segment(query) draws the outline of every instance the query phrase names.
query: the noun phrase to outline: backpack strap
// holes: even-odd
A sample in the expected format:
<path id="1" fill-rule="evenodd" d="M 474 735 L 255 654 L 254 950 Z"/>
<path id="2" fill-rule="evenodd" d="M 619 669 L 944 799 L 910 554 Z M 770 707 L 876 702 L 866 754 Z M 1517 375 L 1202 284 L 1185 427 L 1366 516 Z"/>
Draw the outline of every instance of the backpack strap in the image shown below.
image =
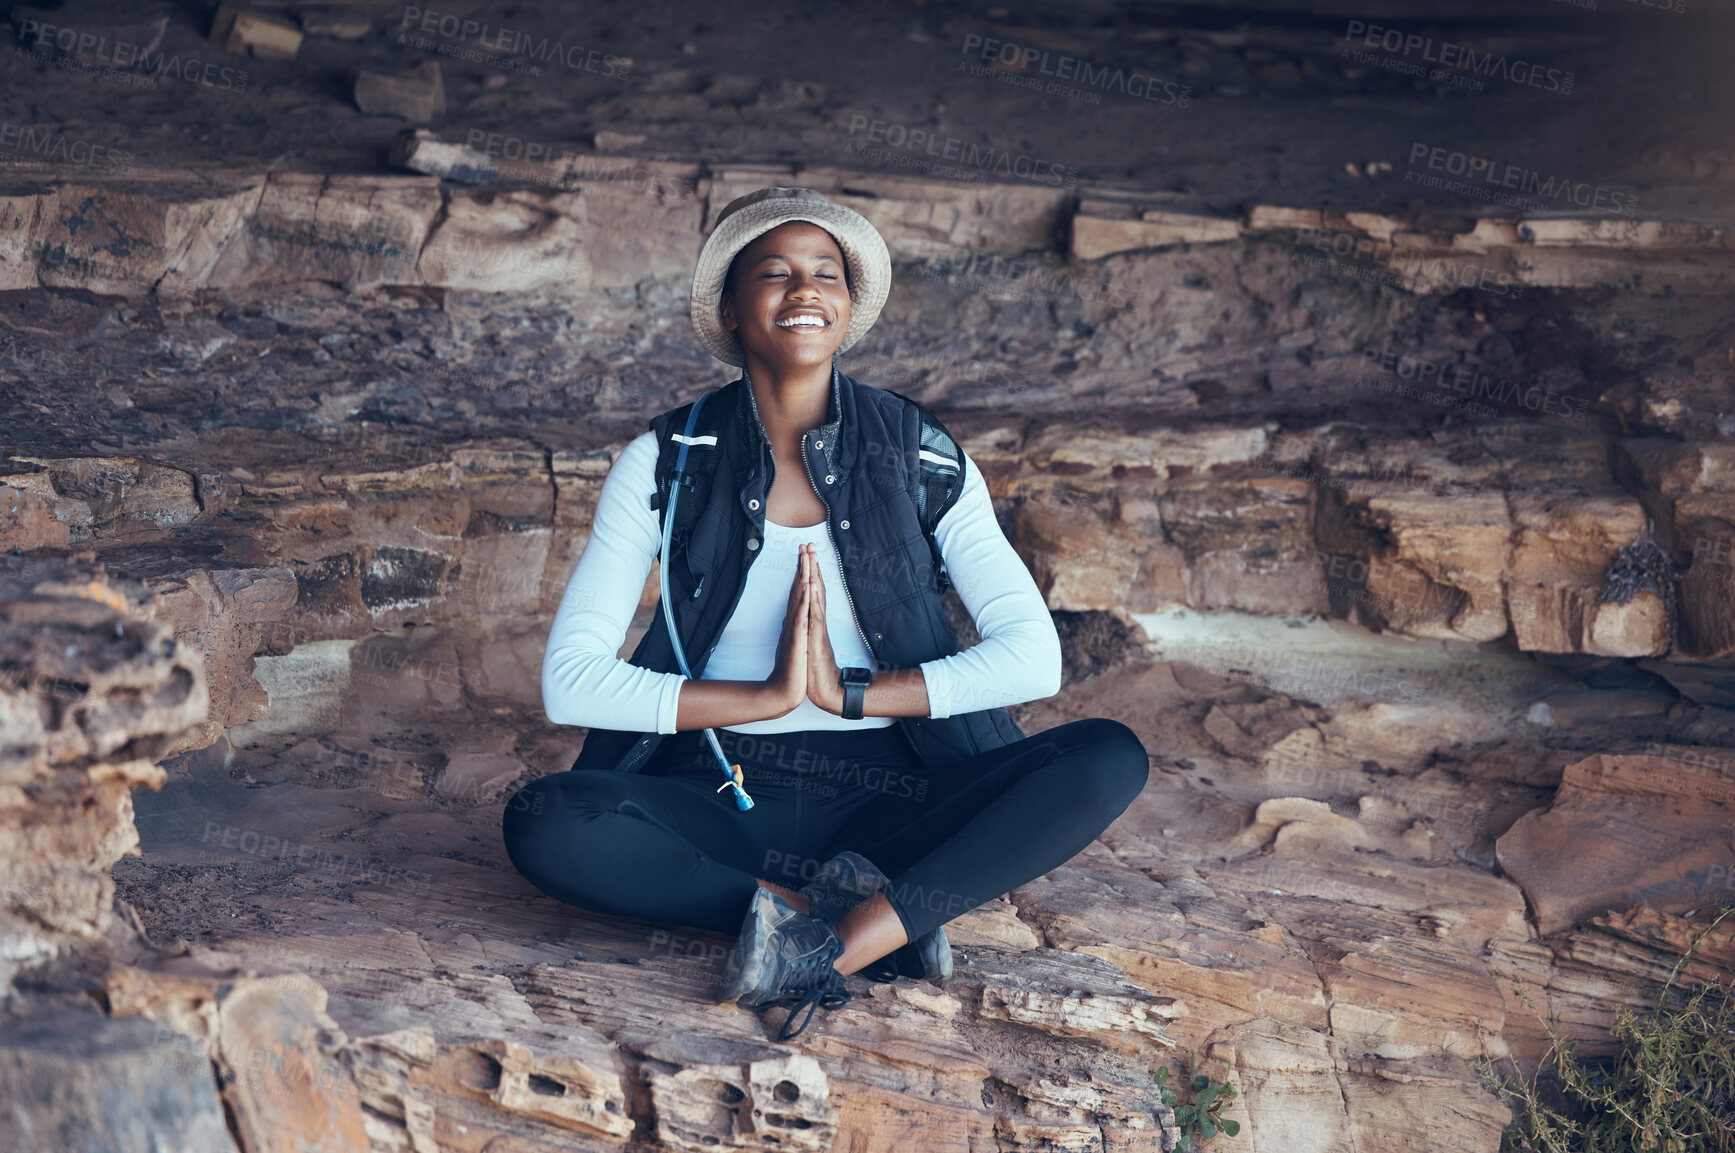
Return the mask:
<path id="1" fill-rule="evenodd" d="M 963 451 L 936 415 L 917 401 L 888 389 L 893 394 L 916 408 L 920 418 L 920 444 L 918 454 L 918 474 L 915 493 L 919 518 L 932 554 L 937 590 L 943 594 L 952 585 L 935 536 L 938 523 L 956 503 L 963 491 L 965 476 Z"/>
<path id="2" fill-rule="evenodd" d="M 672 486 L 679 483 L 682 492 L 675 504 L 675 520 L 671 552 L 679 552 L 695 522 L 708 503 L 711 482 L 721 455 L 722 405 L 705 403 L 720 389 L 711 388 L 689 405 L 678 408 L 667 414 L 665 428 L 672 430 L 660 443 L 656 474 L 656 491 L 648 498 L 652 510 L 666 510 Z M 659 530 L 668 527 L 659 516 Z"/>

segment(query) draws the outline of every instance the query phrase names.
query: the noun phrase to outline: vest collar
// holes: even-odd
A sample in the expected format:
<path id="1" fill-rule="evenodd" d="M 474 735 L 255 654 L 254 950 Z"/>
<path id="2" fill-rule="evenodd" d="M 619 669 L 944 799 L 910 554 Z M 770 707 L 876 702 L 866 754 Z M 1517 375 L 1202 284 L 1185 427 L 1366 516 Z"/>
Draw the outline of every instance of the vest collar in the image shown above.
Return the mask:
<path id="1" fill-rule="evenodd" d="M 844 473 L 853 462 L 854 452 L 845 452 L 845 446 L 854 439 L 843 436 L 846 412 L 853 418 L 853 394 L 847 400 L 843 379 L 834 359 L 832 365 L 832 385 L 825 422 L 817 428 L 809 442 L 809 451 L 814 451 L 811 446 L 816 441 L 824 445 L 819 452 L 831 473 Z M 753 450 L 748 457 L 754 460 L 769 442 L 758 409 L 749 374 L 744 369 L 740 384 L 748 399 L 748 405 L 737 407 L 741 433 Z M 854 422 L 852 418 L 848 423 L 854 433 Z"/>

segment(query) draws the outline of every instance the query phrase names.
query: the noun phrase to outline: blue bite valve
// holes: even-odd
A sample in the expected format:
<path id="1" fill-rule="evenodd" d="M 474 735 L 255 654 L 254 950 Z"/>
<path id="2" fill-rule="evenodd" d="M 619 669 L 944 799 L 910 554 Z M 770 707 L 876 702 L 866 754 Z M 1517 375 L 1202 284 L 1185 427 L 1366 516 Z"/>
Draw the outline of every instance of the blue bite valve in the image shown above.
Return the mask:
<path id="1" fill-rule="evenodd" d="M 754 806 L 754 802 L 745 791 L 743 785 L 744 777 L 739 764 L 730 764 L 724 771 L 734 779 L 726 781 L 716 791 L 720 792 L 725 788 L 733 788 L 735 792 L 736 803 L 739 811 L 748 811 Z"/>

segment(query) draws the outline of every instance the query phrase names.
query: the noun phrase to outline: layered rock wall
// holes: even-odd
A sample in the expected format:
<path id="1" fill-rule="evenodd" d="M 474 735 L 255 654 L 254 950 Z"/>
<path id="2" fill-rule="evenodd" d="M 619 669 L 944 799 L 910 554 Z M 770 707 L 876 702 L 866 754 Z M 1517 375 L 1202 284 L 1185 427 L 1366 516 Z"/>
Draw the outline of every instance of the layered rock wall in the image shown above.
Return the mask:
<path id="1" fill-rule="evenodd" d="M 1729 742 L 1728 492 L 1713 360 L 1572 368 L 1568 349 L 1538 351 L 1537 385 L 1512 388 L 1521 338 L 1561 324 L 1451 295 L 1460 263 L 1558 294 L 1553 307 L 1592 328 L 1598 288 L 1623 284 L 1640 310 L 1705 307 L 1726 286 L 1728 246 L 1716 230 L 1564 221 L 1439 223 L 1256 206 L 1235 215 L 1178 214 L 1156 198 L 971 187 L 820 169 L 673 166 L 656 187 L 460 188 L 430 176 L 317 177 L 255 171 L 47 182 L 13 193 L 23 240 L 0 255 L 31 342 L 87 357 L 90 411 L 38 403 L 0 444 L 0 546 L 13 579 L 0 605 L 13 859 L 5 925 L 9 970 L 80 1000 L 46 963 L 69 944 L 115 938 L 113 866 L 143 940 L 87 970 L 88 1041 L 56 1047 L 20 1008 L 0 1047 L 19 1094 L 42 1099 L 43 1072 L 92 1061 L 85 1099 L 138 1063 L 184 1052 L 186 1069 L 156 1073 L 199 1141 L 223 1107 L 240 1149 L 480 1150 L 502 1134 L 524 1148 L 1168 1149 L 1174 1132 L 1148 1071 L 1189 1051 L 1237 1077 L 1253 1149 L 1495 1149 L 1506 1112 L 1480 1085 L 1479 1060 L 1537 1060 L 1547 1043 L 1524 998 L 1596 1052 L 1618 1007 L 1644 1005 L 1735 860 L 1722 834 L 1723 773 L 1696 750 Z M 541 647 L 611 461 L 647 415 L 713 382 L 684 337 L 684 282 L 704 227 L 732 195 L 773 181 L 816 184 L 870 215 L 894 248 L 901 292 L 852 371 L 936 406 L 987 476 L 1004 527 L 1067 630 L 1072 683 L 1017 715 L 1031 732 L 1086 715 L 1123 718 L 1153 751 L 1153 787 L 1077 860 L 952 923 L 960 977 L 868 989 L 796 1045 L 770 1042 L 776 1022 L 708 1001 L 723 940 L 576 912 L 530 890 L 498 848 L 499 807 L 517 781 L 569 767 L 580 734 L 544 723 L 538 688 Z M 1399 250 L 1416 270 L 1394 304 L 1348 274 Z M 1296 675 L 1325 629 L 1353 680 Z M 1603 875 L 1585 876 L 1574 845 L 1613 817 Z M 83 548 L 108 570 L 43 578 L 43 561 Z M 1692 972 L 1714 977 L 1732 958 L 1719 938 Z M 72 209 L 128 243 L 98 250 Z M 1433 681 L 1385 681 L 1427 658 Z"/>

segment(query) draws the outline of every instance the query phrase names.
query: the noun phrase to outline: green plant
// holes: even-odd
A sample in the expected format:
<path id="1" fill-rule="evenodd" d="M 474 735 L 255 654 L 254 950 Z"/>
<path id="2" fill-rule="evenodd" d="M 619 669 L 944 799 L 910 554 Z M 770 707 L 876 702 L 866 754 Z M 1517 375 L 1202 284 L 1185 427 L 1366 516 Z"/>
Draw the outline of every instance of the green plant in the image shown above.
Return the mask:
<path id="1" fill-rule="evenodd" d="M 1188 1077 L 1184 1084 L 1190 1086 L 1191 1102 L 1180 1104 L 1178 1094 L 1166 1085 L 1171 1071 L 1167 1065 L 1154 1069 L 1153 1079 L 1158 1086 L 1162 1102 L 1173 1109 L 1180 1134 L 1179 1148 L 1189 1148 L 1195 1139 L 1209 1141 L 1216 1137 L 1219 1131 L 1230 1138 L 1239 1134 L 1239 1121 L 1221 1116 L 1222 1110 L 1238 1096 L 1236 1089 L 1225 1081 L 1219 1081 L 1205 1074 L 1196 1072 L 1193 1059 L 1189 1056 Z"/>
<path id="2" fill-rule="evenodd" d="M 1542 1023 L 1551 1043 L 1531 1078 L 1497 1075 L 1495 1063 L 1483 1059 L 1477 1066 L 1491 1091 L 1516 1110 L 1502 1148 L 1535 1153 L 1730 1153 L 1735 1150 L 1735 989 L 1714 981 L 1701 984 L 1671 1007 L 1669 996 L 1678 973 L 1700 944 L 1735 908 L 1727 905 L 1693 940 L 1671 971 L 1656 1008 L 1641 1014 L 1623 1008 L 1610 1031 L 1623 1049 L 1611 1062 L 1583 1063 L 1575 1055 L 1577 1041 L 1561 1039 L 1524 990 L 1514 990 Z M 1554 1084 L 1544 1083 L 1542 1074 L 1552 1058 L 1557 1071 Z"/>

